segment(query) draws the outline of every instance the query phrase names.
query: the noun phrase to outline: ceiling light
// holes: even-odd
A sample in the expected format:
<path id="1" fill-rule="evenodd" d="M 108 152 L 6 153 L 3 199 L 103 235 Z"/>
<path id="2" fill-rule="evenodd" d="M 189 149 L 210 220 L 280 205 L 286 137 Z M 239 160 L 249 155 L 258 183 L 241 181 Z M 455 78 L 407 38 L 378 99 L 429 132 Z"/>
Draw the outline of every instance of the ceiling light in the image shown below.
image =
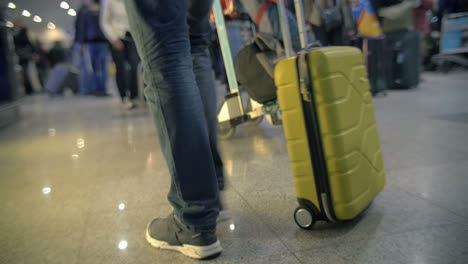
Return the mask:
<path id="1" fill-rule="evenodd" d="M 23 10 L 22 13 L 22 15 L 26 17 L 30 17 L 31 15 L 31 13 L 29 11 L 25 10 Z"/>
<path id="2" fill-rule="evenodd" d="M 48 129 L 48 134 L 51 138 L 52 137 L 56 135 L 56 129 L 55 128 L 52 128 Z"/>
<path id="3" fill-rule="evenodd" d="M 8 4 L 8 8 L 15 9 L 16 7 L 16 5 L 14 3 L 10 2 Z"/>
<path id="4" fill-rule="evenodd" d="M 63 1 L 60 3 L 60 7 L 64 9 L 69 9 L 69 4 L 67 2 Z"/>
<path id="5" fill-rule="evenodd" d="M 77 14 L 75 10 L 73 9 L 69 9 L 67 13 L 68 13 L 68 15 L 72 16 L 76 16 Z"/>
<path id="6" fill-rule="evenodd" d="M 6 26 L 10 28 L 14 27 L 14 25 L 11 21 L 7 21 L 6 24 Z"/>
<path id="7" fill-rule="evenodd" d="M 40 17 L 36 15 L 36 16 L 33 17 L 33 21 L 38 23 L 42 22 L 42 21 L 41 17 Z"/>
<path id="8" fill-rule="evenodd" d="M 85 140 L 81 138 L 78 138 L 77 141 L 77 147 L 80 148 L 80 149 L 85 147 Z"/>
<path id="9" fill-rule="evenodd" d="M 48 29 L 52 30 L 55 29 L 56 29 L 56 27 L 54 23 L 50 22 L 47 24 Z"/>

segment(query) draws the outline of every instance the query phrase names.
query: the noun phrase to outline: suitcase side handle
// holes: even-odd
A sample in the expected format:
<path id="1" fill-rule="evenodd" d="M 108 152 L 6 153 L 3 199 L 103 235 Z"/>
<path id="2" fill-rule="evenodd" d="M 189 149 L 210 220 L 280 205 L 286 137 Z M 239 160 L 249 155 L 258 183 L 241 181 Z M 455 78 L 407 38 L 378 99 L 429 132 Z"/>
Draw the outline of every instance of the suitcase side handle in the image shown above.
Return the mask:
<path id="1" fill-rule="evenodd" d="M 297 65 L 299 81 L 300 92 L 302 95 L 303 100 L 307 102 L 311 102 L 312 98 L 309 88 L 311 85 L 310 77 L 309 74 L 309 70 L 307 62 L 307 54 L 306 52 L 302 52 L 298 54 Z"/>

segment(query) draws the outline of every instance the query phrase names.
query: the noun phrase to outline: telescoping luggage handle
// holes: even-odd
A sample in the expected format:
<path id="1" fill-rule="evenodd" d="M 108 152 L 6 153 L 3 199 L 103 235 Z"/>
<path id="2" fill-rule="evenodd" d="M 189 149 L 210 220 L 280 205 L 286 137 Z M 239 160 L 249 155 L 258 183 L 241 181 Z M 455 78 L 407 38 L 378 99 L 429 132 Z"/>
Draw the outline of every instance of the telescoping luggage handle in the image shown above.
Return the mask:
<path id="1" fill-rule="evenodd" d="M 224 19 L 223 10 L 220 1 L 222 0 L 215 0 L 213 4 L 213 11 L 214 11 L 216 27 L 221 48 L 223 58 L 229 87 L 232 92 L 238 92 L 238 84 L 234 68 L 234 65 L 227 32 L 225 23 Z M 239 110 L 241 115 L 245 114 L 244 113 L 243 105 L 242 100 L 240 96 L 238 96 L 238 102 L 240 107 Z"/>
<path id="2" fill-rule="evenodd" d="M 287 57 L 291 57 L 295 55 L 295 53 L 292 47 L 291 38 L 291 34 L 289 28 L 289 24 L 286 13 L 286 9 L 283 0 L 277 1 L 279 16 L 280 23 L 283 39 L 285 51 Z M 298 30 L 300 39 L 301 47 L 303 49 L 305 49 L 309 43 L 306 32 L 305 21 L 303 9 L 303 4 L 302 0 L 294 0 Z"/>
<path id="3" fill-rule="evenodd" d="M 302 95 L 304 100 L 309 102 L 312 100 L 310 92 L 308 88 L 311 84 L 306 59 L 306 55 L 307 55 L 305 51 L 308 47 L 309 43 L 306 32 L 305 23 L 302 0 L 294 0 L 296 15 L 297 24 L 299 33 L 302 51 L 297 54 L 298 56 L 297 64 L 299 73 L 299 79 L 300 91 Z M 292 48 L 291 41 L 291 35 L 289 29 L 289 23 L 286 14 L 285 6 L 283 1 L 278 1 L 278 6 L 280 23 L 282 31 L 283 39 L 287 57 L 291 57 L 296 55 Z"/>
<path id="4" fill-rule="evenodd" d="M 229 41 L 228 36 L 224 19 L 223 10 L 221 5 L 220 0 L 215 0 L 213 4 L 213 8 L 215 19 L 216 27 L 221 48 L 223 58 L 226 69 L 227 76 L 228 82 L 230 89 L 234 91 L 238 90 L 238 85 L 237 80 L 235 74 L 233 61 Z"/>

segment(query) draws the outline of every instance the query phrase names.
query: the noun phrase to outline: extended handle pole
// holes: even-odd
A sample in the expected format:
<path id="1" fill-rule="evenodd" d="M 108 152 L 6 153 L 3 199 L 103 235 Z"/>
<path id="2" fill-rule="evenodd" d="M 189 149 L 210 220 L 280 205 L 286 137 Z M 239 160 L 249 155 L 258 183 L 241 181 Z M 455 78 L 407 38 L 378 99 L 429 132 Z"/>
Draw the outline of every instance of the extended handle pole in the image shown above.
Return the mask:
<path id="1" fill-rule="evenodd" d="M 283 0 L 279 0 L 277 3 L 279 15 L 280 23 L 285 51 L 287 57 L 291 57 L 294 56 L 294 52 L 292 48 L 291 38 L 291 34 L 289 28 L 289 23 L 286 15 L 286 11 L 285 7 L 284 2 Z"/>
<path id="2" fill-rule="evenodd" d="M 306 31 L 306 27 L 305 23 L 303 3 L 302 0 L 294 0 L 296 17 L 298 26 L 298 30 L 300 38 L 301 48 L 306 48 L 309 42 Z"/>

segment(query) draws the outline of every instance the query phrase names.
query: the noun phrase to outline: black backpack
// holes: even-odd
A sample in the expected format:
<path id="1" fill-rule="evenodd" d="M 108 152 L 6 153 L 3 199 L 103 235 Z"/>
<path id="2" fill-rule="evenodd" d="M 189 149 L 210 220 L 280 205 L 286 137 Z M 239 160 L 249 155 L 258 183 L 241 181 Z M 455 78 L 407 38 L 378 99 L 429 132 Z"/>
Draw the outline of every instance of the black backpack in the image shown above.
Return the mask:
<path id="1" fill-rule="evenodd" d="M 245 46 L 241 49 L 236 57 L 235 66 L 236 74 L 238 81 L 247 92 L 252 99 L 259 103 L 263 104 L 269 101 L 276 99 L 276 87 L 274 83 L 274 68 L 277 61 L 282 57 L 283 57 L 284 51 L 279 41 L 270 35 L 263 33 L 258 33 L 252 43 Z"/>

